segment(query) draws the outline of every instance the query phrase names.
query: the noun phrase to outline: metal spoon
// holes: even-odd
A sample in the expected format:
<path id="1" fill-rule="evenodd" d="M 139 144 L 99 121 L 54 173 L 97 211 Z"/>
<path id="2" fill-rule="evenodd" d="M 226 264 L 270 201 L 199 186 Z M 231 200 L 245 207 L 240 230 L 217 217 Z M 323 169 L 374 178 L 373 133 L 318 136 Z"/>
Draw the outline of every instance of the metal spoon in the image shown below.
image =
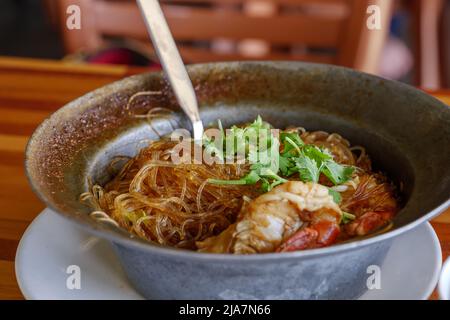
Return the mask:
<path id="1" fill-rule="evenodd" d="M 200 141 L 203 135 L 203 125 L 199 115 L 197 99 L 192 84 L 166 21 L 160 6 L 157 0 L 136 0 L 140 9 L 145 22 L 154 47 L 176 97 L 179 104 L 191 121 L 193 129 L 194 139 Z"/>

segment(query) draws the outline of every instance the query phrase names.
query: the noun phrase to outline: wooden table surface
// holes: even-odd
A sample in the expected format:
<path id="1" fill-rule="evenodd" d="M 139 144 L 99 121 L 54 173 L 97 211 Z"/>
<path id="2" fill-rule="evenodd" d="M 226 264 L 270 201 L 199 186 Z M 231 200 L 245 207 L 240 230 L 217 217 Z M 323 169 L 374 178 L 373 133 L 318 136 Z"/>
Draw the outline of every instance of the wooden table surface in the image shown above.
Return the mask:
<path id="1" fill-rule="evenodd" d="M 130 68 L 122 66 L 99 66 L 70 64 L 62 62 L 0 57 L 0 240 L 0 299 L 19 299 L 23 298 L 16 281 L 14 269 L 15 252 L 22 234 L 33 219 L 43 210 L 44 206 L 32 192 L 25 176 L 23 163 L 24 157 L 24 151 L 27 141 L 37 125 L 58 108 L 77 97 L 87 92 L 111 82 L 144 70 Z M 432 224 L 440 239 L 443 253 L 444 260 L 450 253 L 450 210 L 435 219 Z M 431 93 L 450 105 L 450 90 Z M 436 299 L 436 293 L 431 297 Z"/>

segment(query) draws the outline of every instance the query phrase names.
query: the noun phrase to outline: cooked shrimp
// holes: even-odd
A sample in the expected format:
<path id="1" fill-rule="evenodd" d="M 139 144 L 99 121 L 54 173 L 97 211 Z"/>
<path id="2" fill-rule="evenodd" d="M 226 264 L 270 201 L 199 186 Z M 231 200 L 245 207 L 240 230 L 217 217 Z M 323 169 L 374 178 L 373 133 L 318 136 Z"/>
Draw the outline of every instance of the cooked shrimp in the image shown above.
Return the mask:
<path id="1" fill-rule="evenodd" d="M 320 209 L 312 214 L 312 218 L 307 227 L 302 228 L 284 242 L 277 248 L 276 252 L 285 252 L 316 248 L 328 246 L 334 243 L 337 239 L 340 233 L 340 229 L 339 224 L 341 215 L 330 209 Z"/>
<path id="2" fill-rule="evenodd" d="M 279 251 L 289 251 L 328 245 L 335 241 L 339 232 L 339 222 L 341 218 L 341 211 L 328 192 L 327 188 L 319 184 L 313 183 L 305 183 L 298 181 L 290 181 L 255 199 L 242 209 L 237 222 L 219 235 L 197 243 L 199 251 L 210 252 L 230 252 L 238 254 L 263 253 L 273 252 L 279 247 Z"/>
<path id="3" fill-rule="evenodd" d="M 372 211 L 364 213 L 362 216 L 358 218 L 354 221 L 345 226 L 345 230 L 349 235 L 354 236 L 356 235 L 361 236 L 366 235 L 373 231 L 374 231 L 387 224 L 393 219 L 395 215 L 395 211 L 391 210 L 392 211 Z"/>
<path id="4" fill-rule="evenodd" d="M 349 236 L 360 235 L 358 236 L 366 235 L 385 225 L 392 220 L 398 210 L 394 190 L 392 185 L 382 180 L 376 175 L 363 175 L 359 177 L 359 182 L 355 191 L 343 194 L 343 201 L 341 206 L 342 210 L 347 211 L 353 214 L 357 217 L 354 221 L 345 226 L 345 230 Z"/>

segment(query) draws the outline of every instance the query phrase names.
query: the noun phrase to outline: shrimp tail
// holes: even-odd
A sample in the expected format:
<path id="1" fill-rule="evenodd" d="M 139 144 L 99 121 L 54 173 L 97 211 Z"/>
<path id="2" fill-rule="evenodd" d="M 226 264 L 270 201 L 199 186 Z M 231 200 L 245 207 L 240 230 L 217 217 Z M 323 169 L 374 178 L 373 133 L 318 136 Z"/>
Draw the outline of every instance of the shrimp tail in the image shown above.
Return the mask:
<path id="1" fill-rule="evenodd" d="M 277 252 L 286 252 L 302 250 L 307 249 L 318 248 L 328 246 L 334 243 L 337 239 L 340 233 L 340 229 L 338 225 L 331 221 L 320 221 L 308 227 L 301 229 L 283 243 L 278 247 Z"/>
<path id="2" fill-rule="evenodd" d="M 360 236 L 364 236 L 388 223 L 395 215 L 395 211 L 370 211 L 365 213 L 354 221 L 346 225 L 346 230 L 349 235 L 353 236 L 357 235 Z"/>

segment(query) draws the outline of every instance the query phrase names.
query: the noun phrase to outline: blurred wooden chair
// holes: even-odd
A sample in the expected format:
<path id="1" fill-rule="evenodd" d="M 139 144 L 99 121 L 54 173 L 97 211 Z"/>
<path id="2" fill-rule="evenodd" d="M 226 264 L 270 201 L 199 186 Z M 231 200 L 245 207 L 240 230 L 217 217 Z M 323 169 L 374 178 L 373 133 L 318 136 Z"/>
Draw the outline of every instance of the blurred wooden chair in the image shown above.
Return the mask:
<path id="1" fill-rule="evenodd" d="M 450 1 L 448 0 L 444 8 L 443 13 L 441 29 L 442 30 L 441 35 L 441 42 L 443 47 L 441 51 L 441 55 L 443 66 L 442 87 L 446 88 L 450 88 Z"/>
<path id="2" fill-rule="evenodd" d="M 415 37 L 416 82 L 421 88 L 434 90 L 441 88 L 448 80 L 444 71 L 445 64 L 448 63 L 448 47 L 443 37 L 448 37 L 448 29 L 441 29 L 445 24 L 449 25 L 443 18 L 446 11 L 445 9 L 446 0 L 414 0 L 409 2 L 411 6 L 410 8 L 413 15 L 413 29 Z M 447 2 L 447 12 L 449 7 Z"/>
<path id="3" fill-rule="evenodd" d="M 177 42 L 184 60 L 189 63 L 212 61 L 241 60 L 257 59 L 262 60 L 301 60 L 342 65 L 373 73 L 377 71 L 378 61 L 389 26 L 392 2 L 383 0 L 190 0 L 160 1 L 172 32 Z M 72 53 L 80 49 L 93 50 L 104 44 L 107 39 L 113 37 L 127 37 L 149 42 L 147 33 L 137 7 L 134 1 L 116 0 L 56 0 L 51 2 L 58 7 L 61 31 L 67 52 Z M 81 30 L 69 30 L 64 26 L 67 16 L 66 9 L 71 3 L 81 7 Z M 367 9 L 371 4 L 378 5 L 381 10 L 382 30 L 369 30 L 366 25 L 368 16 Z"/>

